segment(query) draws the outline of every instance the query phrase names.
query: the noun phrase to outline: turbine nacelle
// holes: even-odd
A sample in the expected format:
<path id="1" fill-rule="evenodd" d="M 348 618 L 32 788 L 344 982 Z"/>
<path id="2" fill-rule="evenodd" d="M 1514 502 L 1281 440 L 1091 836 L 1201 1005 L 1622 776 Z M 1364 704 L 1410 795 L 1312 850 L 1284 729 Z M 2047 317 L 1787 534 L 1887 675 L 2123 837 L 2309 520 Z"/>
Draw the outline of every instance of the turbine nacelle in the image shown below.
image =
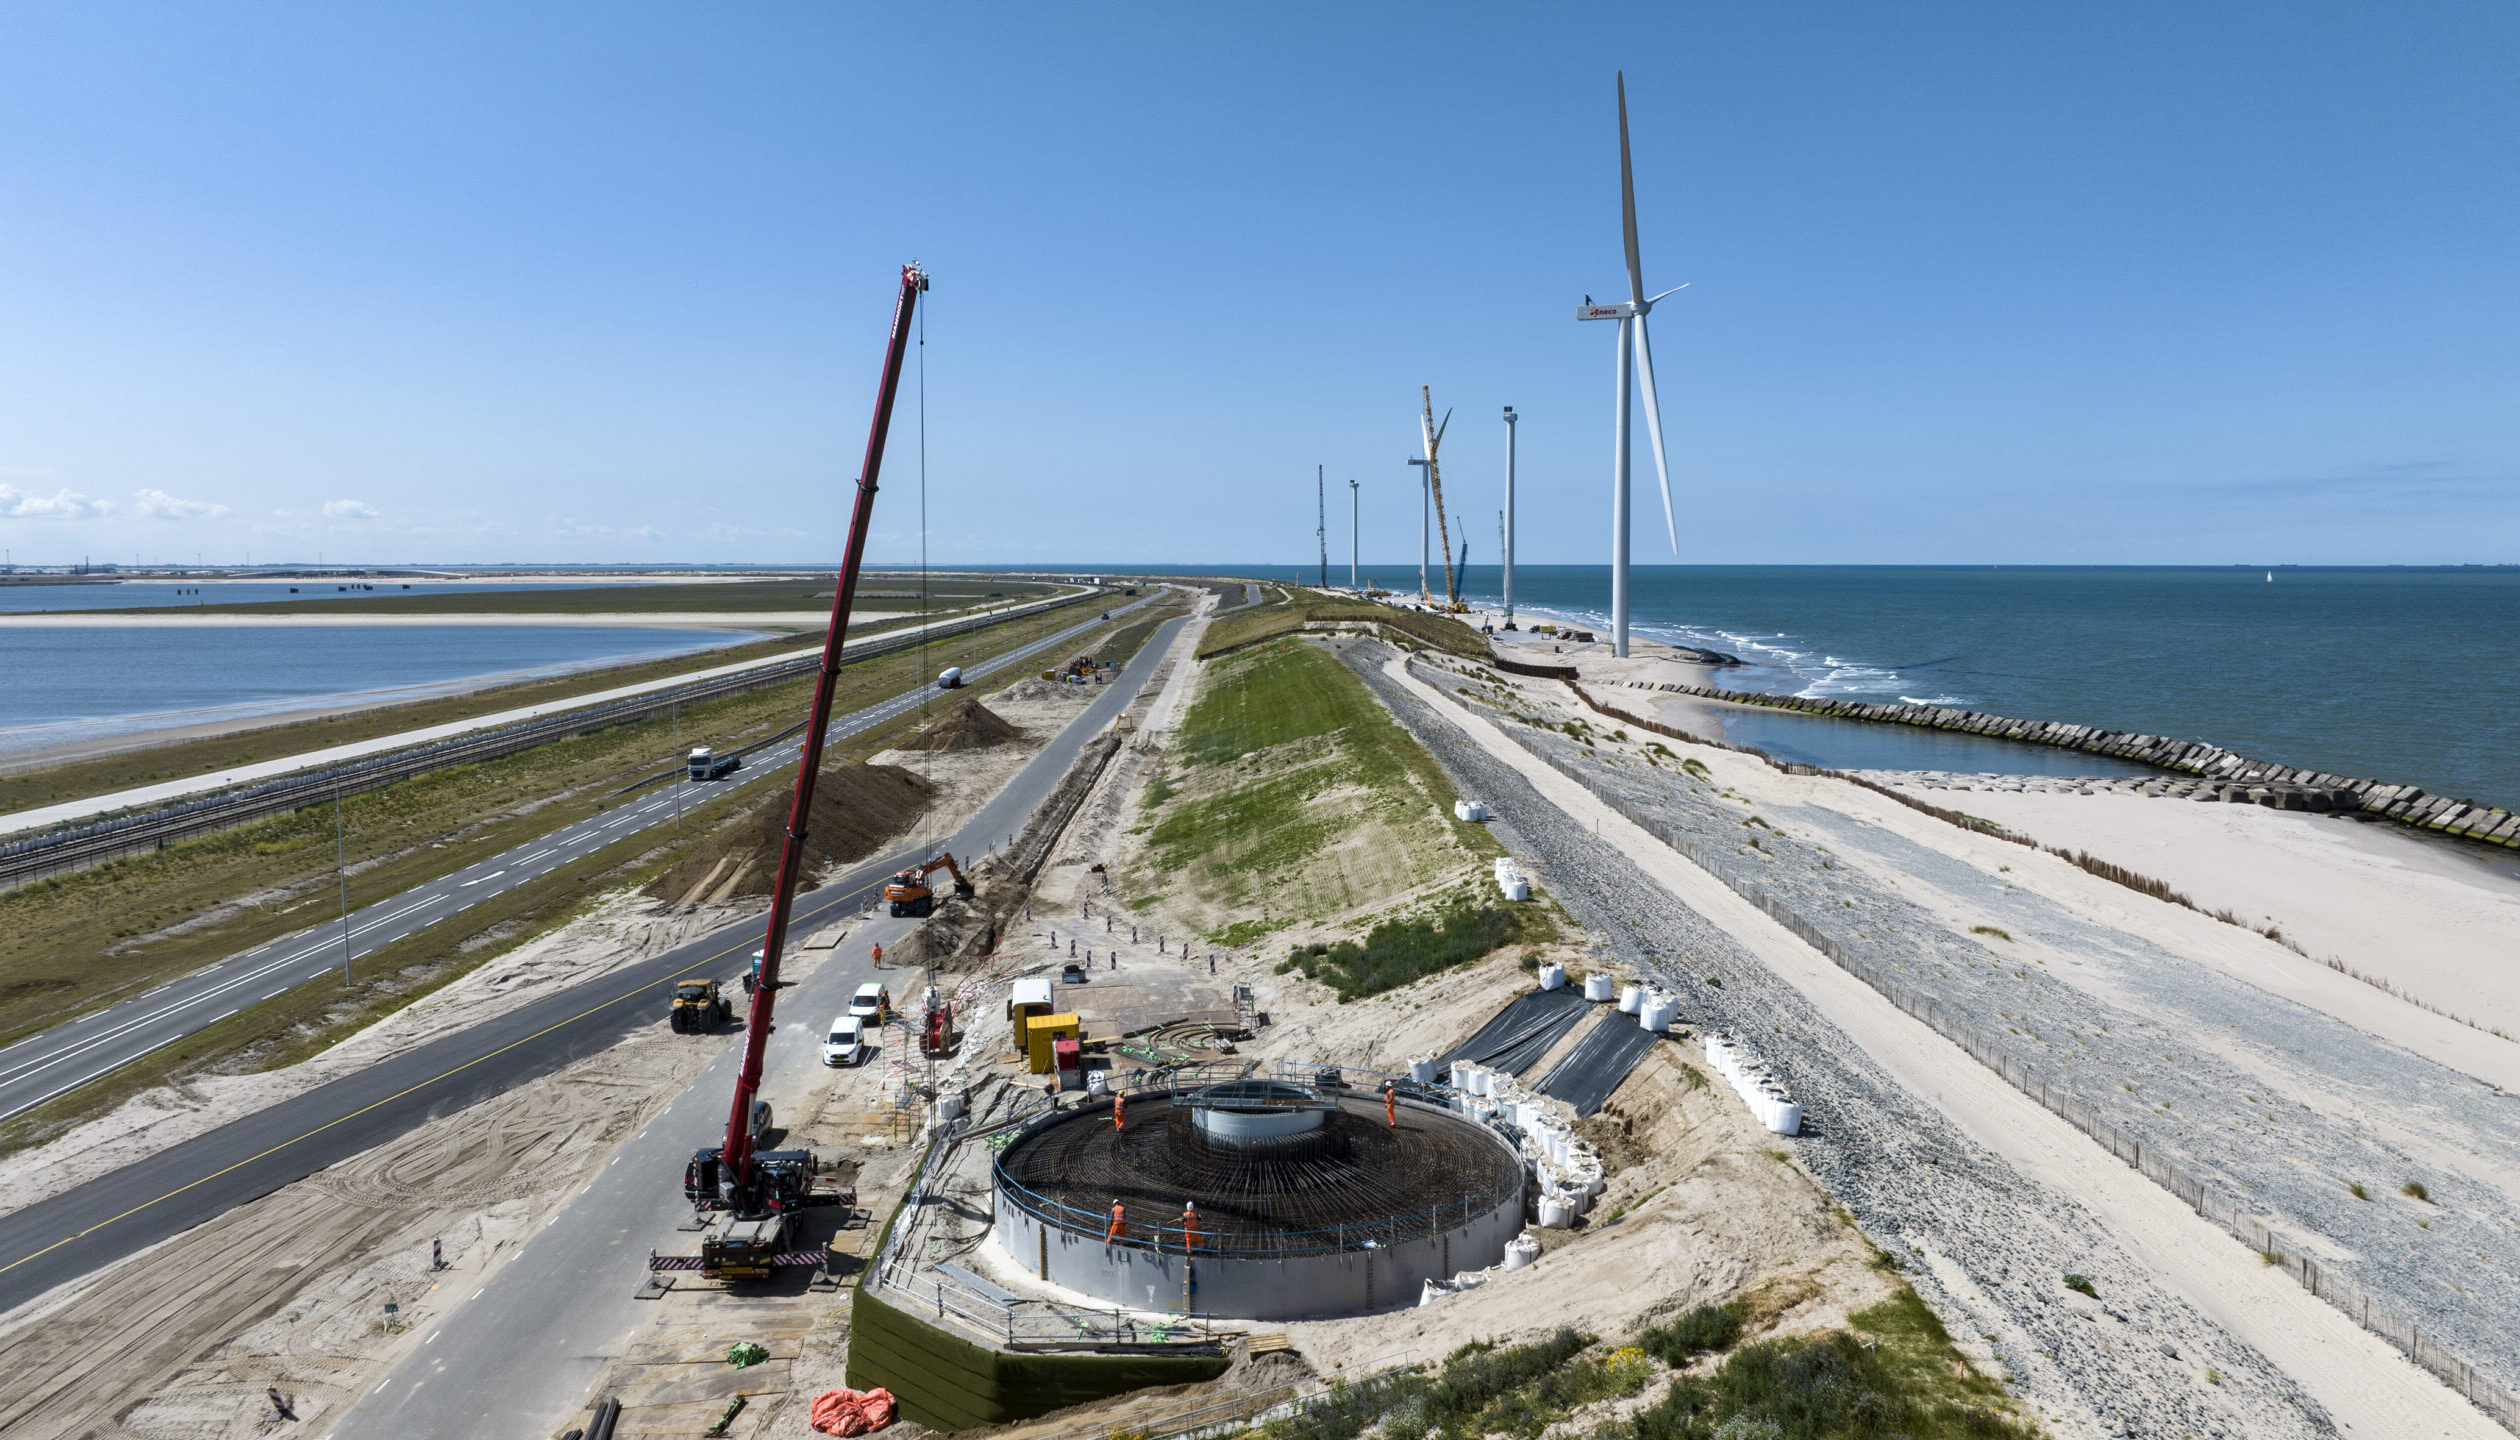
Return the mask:
<path id="1" fill-rule="evenodd" d="M 1688 288 L 1688 281 L 1680 285 L 1652 297 L 1639 301 L 1608 303 L 1593 302 L 1589 298 L 1579 306 L 1576 318 L 1580 321 L 1603 320 L 1623 320 L 1648 315 L 1656 304 L 1683 289 Z"/>

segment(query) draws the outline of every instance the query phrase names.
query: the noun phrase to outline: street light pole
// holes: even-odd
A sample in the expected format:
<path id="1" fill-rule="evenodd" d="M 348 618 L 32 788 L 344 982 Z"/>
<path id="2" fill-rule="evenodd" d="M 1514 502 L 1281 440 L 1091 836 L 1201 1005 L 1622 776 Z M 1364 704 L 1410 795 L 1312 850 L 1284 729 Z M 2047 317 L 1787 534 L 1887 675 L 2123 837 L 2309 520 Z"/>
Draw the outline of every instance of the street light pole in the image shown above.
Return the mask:
<path id="1" fill-rule="evenodd" d="M 1348 481 L 1351 491 L 1351 591 L 1361 594 L 1358 578 L 1358 532 L 1357 528 L 1358 504 L 1357 500 L 1358 482 L 1352 478 Z"/>
<path id="2" fill-rule="evenodd" d="M 1514 631 L 1514 561 L 1516 413 L 1512 406 L 1504 406 L 1503 418 L 1508 428 L 1508 453 L 1507 486 L 1503 543 L 1503 595 L 1504 629 Z"/>
<path id="3" fill-rule="evenodd" d="M 343 820 L 340 781 L 336 775 L 333 788 L 336 812 L 337 872 L 340 892 L 344 979 L 345 985 L 352 982 L 351 934 L 346 887 L 346 834 Z"/>

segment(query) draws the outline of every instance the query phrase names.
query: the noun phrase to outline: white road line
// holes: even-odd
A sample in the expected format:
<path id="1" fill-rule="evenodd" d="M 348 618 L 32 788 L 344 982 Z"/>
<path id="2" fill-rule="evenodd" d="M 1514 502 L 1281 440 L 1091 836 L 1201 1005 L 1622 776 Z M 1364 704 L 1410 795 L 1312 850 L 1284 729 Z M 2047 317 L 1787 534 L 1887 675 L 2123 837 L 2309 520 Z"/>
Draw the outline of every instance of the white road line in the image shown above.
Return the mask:
<path id="1" fill-rule="evenodd" d="M 507 873 L 505 868 L 471 880 L 459 882 L 460 886 L 467 887 L 484 883 Z"/>

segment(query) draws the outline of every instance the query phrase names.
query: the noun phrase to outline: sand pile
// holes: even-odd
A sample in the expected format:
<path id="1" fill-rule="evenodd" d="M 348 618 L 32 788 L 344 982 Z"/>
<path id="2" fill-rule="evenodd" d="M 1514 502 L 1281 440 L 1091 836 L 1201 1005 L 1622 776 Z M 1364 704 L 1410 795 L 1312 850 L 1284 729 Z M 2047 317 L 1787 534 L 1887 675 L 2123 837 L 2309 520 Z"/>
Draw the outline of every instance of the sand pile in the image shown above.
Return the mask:
<path id="1" fill-rule="evenodd" d="M 988 709 L 975 698 L 966 698 L 953 705 L 921 732 L 898 747 L 903 750 L 954 751 L 984 748 L 1004 744 L 1021 738 L 1023 731 Z"/>
<path id="2" fill-rule="evenodd" d="M 906 830 L 931 803 L 935 788 L 913 772 L 890 766 L 846 765 L 826 767 L 818 781 L 807 829 L 807 869 L 863 858 Z M 777 870 L 791 797 L 786 791 L 767 796 L 738 819 L 705 839 L 690 854 L 647 887 L 644 893 L 678 907 L 720 902 L 735 897 L 769 894 Z"/>
<path id="3" fill-rule="evenodd" d="M 886 962 L 905 967 L 929 966 L 942 970 L 957 970 L 993 952 L 1007 914 L 988 889 L 970 900 L 954 896 L 948 887 L 939 886 L 936 910 L 886 952 Z"/>
<path id="4" fill-rule="evenodd" d="M 1075 694 L 1079 687 L 1040 678 L 1036 675 L 1025 679 L 1000 692 L 995 698 L 1002 702 L 1031 703 L 1060 699 Z"/>

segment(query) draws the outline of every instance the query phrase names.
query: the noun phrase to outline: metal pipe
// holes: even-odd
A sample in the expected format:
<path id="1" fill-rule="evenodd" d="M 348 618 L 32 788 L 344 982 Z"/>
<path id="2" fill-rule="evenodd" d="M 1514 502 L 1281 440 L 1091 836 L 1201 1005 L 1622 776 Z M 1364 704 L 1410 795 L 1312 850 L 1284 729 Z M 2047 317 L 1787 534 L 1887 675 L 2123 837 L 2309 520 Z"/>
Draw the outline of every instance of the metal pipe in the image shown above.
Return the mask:
<path id="1" fill-rule="evenodd" d="M 777 990 L 778 971 L 804 849 L 810 809 L 830 720 L 830 712 L 889 426 L 919 293 L 927 287 L 927 276 L 914 264 L 904 266 L 879 392 L 858 484 L 842 569 L 839 575 L 801 756 L 765 935 L 759 985 L 749 1010 L 744 1056 L 732 1102 L 721 1160 L 739 1195 L 750 1192 L 753 1149 L 749 1111 L 759 1087 Z"/>

